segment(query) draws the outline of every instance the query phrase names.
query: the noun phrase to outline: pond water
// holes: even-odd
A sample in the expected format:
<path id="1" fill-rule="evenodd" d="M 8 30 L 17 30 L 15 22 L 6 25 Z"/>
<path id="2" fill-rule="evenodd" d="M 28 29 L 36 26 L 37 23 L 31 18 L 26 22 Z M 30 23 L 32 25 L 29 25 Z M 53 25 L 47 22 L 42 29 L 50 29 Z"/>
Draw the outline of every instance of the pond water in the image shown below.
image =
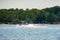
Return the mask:
<path id="1" fill-rule="evenodd" d="M 16 25 L 0 25 L 0 40 L 60 40 L 60 25 L 45 25 L 45 27 L 41 27 L 43 28 L 36 26 L 38 27 L 20 27 L 16 28 Z M 39 24 L 39 26 L 40 26 L 40 25 Z"/>

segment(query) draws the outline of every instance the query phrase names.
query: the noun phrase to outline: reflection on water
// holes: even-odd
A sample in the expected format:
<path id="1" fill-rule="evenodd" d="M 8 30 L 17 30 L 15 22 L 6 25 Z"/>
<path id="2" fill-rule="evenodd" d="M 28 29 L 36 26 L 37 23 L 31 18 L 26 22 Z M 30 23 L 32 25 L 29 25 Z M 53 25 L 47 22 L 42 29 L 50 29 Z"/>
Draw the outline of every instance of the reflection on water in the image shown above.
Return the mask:
<path id="1" fill-rule="evenodd" d="M 40 28 L 42 27 L 38 28 L 34 27 L 36 28 L 30 27 L 32 28 L 28 27 L 22 27 L 18 28 L 20 27 L 16 28 L 16 25 L 0 25 L 0 40 L 60 40 L 60 29 L 57 28 L 60 28 L 60 25 L 48 25 L 50 26 L 44 25 L 48 27 L 46 28 Z M 4 26 L 5 26 L 5 27 L 4 28 Z M 38 26 L 37 25 L 37 27 L 38 27 Z"/>

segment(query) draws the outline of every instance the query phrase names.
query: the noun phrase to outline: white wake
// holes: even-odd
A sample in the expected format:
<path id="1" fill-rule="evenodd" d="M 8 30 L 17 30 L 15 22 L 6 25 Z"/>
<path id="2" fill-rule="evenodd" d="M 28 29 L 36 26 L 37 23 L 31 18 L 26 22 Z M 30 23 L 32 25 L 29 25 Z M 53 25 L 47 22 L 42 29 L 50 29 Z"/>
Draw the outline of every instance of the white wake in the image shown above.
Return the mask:
<path id="1" fill-rule="evenodd" d="M 47 25 L 39 24 L 33 24 L 21 25 L 17 24 L 16 26 L 17 28 L 22 27 L 29 27 L 40 28 L 47 28 Z"/>

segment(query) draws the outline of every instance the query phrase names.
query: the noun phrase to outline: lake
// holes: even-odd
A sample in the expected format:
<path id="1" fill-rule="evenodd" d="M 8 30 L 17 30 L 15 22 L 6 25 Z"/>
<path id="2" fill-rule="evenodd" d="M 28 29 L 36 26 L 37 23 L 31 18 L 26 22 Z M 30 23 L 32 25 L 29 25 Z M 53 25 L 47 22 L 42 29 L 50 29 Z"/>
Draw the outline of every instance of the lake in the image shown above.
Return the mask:
<path id="1" fill-rule="evenodd" d="M 18 27 L 17 29 L 16 25 L 10 25 L 6 24 L 8 25 L 2 24 L 0 24 L 0 40 L 60 40 L 60 25 L 44 25 L 44 27 L 41 27 L 41 25 L 34 27 Z"/>

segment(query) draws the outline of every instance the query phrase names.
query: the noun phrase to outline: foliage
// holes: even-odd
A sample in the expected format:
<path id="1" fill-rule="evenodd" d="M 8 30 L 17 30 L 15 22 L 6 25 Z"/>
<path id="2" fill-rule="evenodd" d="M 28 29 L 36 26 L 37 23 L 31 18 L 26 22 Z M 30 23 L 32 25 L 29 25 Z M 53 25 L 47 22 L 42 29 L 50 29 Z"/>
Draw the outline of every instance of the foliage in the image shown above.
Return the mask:
<path id="1" fill-rule="evenodd" d="M 28 9 L 28 8 L 25 10 L 16 8 L 16 9 L 11 8 L 9 9 L 0 9 L 0 23 L 18 23 L 20 21 L 25 21 L 29 19 L 30 19 L 35 23 L 53 23 L 58 22 L 56 23 L 60 22 L 60 6 L 56 6 L 52 7 L 43 9 L 40 10 L 35 8 L 36 9 Z"/>

